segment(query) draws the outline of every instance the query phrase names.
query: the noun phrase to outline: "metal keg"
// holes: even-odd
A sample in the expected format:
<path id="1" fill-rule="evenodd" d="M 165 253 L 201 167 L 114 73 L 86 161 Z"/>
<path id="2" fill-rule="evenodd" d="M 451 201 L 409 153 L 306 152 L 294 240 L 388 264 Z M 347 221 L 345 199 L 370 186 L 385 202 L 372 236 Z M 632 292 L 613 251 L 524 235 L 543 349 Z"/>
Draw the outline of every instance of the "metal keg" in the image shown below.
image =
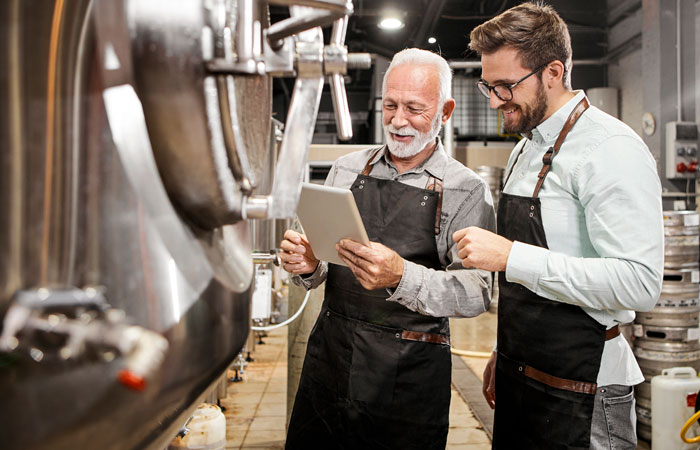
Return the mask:
<path id="1" fill-rule="evenodd" d="M 500 167 L 483 165 L 476 167 L 475 172 L 486 181 L 490 188 L 495 208 L 497 207 L 500 196 L 503 178 L 504 169 Z"/>
<path id="2" fill-rule="evenodd" d="M 700 295 L 700 271 L 696 268 L 686 268 L 677 270 L 669 269 L 664 270 L 664 274 L 662 287 L 657 307 L 684 307 L 697 306 Z"/>
<path id="3" fill-rule="evenodd" d="M 699 217 L 697 211 L 664 211 L 665 256 L 664 267 L 669 269 L 698 267 L 698 261 L 700 258 L 700 242 L 698 234 Z"/>
<path id="4" fill-rule="evenodd" d="M 697 326 L 691 327 L 670 327 L 640 324 L 634 324 L 634 336 L 638 338 L 676 342 L 692 342 L 697 341 L 700 336 L 700 330 Z"/>
<path id="5" fill-rule="evenodd" d="M 696 327 L 699 322 L 700 308 L 699 306 L 684 308 L 671 308 L 655 309 L 649 312 L 637 312 L 635 322 L 638 324 L 651 325 L 663 327 Z"/>
<path id="6" fill-rule="evenodd" d="M 635 322 L 639 324 L 661 327 L 697 327 L 700 313 L 700 303 L 698 299 L 700 295 L 700 271 L 696 268 L 684 268 L 680 269 L 665 269 L 664 277 L 659 300 L 652 311 L 646 312 L 637 312 Z M 689 340 L 686 338 L 679 338 L 675 340 Z M 634 333 L 636 337 L 641 337 L 638 333 Z"/>
<path id="7" fill-rule="evenodd" d="M 700 366 L 700 344 L 697 340 L 689 342 L 671 342 L 643 339 L 636 339 L 634 353 L 646 381 L 634 387 L 637 404 L 650 409 L 651 393 L 651 377 L 660 375 L 663 369 L 682 366 L 692 367 L 697 370 Z"/>
<path id="8" fill-rule="evenodd" d="M 635 407 L 636 412 L 639 423 L 646 425 L 651 427 L 651 412 L 650 408 L 644 407 L 637 404 Z"/>
<path id="9" fill-rule="evenodd" d="M 641 407 L 638 402 L 634 409 L 637 414 L 637 435 L 646 441 L 651 441 L 651 406 L 647 407 Z"/>
<path id="10" fill-rule="evenodd" d="M 696 340 L 688 342 L 673 342 L 651 339 L 636 339 L 634 351 L 638 363 L 644 374 L 652 376 L 660 374 L 663 369 L 668 368 L 682 366 L 687 366 L 695 368 L 696 370 L 700 369 L 700 343 Z"/>

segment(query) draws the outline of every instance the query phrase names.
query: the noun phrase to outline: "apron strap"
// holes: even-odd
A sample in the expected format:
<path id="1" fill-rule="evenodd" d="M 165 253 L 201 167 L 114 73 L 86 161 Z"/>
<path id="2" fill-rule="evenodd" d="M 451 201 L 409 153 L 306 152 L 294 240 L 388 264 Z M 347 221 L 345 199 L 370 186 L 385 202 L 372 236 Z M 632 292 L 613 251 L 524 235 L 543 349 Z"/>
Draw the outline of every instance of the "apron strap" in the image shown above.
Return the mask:
<path id="1" fill-rule="evenodd" d="M 438 179 L 431 175 L 425 188 L 428 190 L 432 190 L 438 193 L 438 202 L 436 210 L 435 229 L 435 235 L 438 235 L 440 233 L 441 219 L 441 213 L 443 197 L 443 184 L 442 180 Z"/>
<path id="2" fill-rule="evenodd" d="M 562 144 L 569 132 L 580 117 L 589 107 L 589 102 L 585 96 L 576 106 L 567 119 L 553 147 L 550 147 L 545 153 L 543 157 L 543 165 L 538 175 L 539 179 L 533 193 L 533 198 L 538 197 L 539 192 L 544 181 L 551 167 L 552 162 L 555 156 L 557 155 Z"/>
<path id="3" fill-rule="evenodd" d="M 371 156 L 368 160 L 361 174 L 365 176 L 368 176 L 371 171 L 372 167 L 371 163 L 375 158 L 382 148 L 380 147 L 373 152 Z"/>

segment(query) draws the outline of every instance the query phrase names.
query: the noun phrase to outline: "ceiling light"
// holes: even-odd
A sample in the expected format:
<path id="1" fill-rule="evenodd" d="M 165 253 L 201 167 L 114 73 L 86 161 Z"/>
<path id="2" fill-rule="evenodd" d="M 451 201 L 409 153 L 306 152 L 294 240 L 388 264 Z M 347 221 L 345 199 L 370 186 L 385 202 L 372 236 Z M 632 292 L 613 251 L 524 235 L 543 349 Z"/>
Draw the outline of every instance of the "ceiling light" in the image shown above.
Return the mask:
<path id="1" fill-rule="evenodd" d="M 403 28 L 404 24 L 401 20 L 395 17 L 385 17 L 379 22 L 378 27 L 385 30 L 395 30 Z"/>
<path id="2" fill-rule="evenodd" d="M 431 44 L 435 44 L 436 42 L 436 38 L 434 37 L 429 37 L 428 39 L 428 43 Z"/>

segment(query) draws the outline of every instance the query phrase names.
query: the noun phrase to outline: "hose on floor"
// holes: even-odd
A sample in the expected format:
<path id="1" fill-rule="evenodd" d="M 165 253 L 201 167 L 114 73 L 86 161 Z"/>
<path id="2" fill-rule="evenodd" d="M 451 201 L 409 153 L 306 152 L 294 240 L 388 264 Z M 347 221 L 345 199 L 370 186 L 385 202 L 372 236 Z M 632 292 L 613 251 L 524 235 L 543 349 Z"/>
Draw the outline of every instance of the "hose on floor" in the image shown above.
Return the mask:
<path id="1" fill-rule="evenodd" d="M 692 415 L 684 425 L 681 430 L 680 435 L 681 439 L 686 443 L 695 443 L 700 442 L 700 435 L 692 438 L 686 438 L 686 434 L 688 430 L 700 417 L 700 411 L 699 411 Z"/>
<path id="2" fill-rule="evenodd" d="M 470 351 L 453 348 L 451 348 L 451 353 L 460 356 L 462 356 L 480 358 L 490 358 L 492 354 L 492 352 L 484 352 Z"/>
<path id="3" fill-rule="evenodd" d="M 250 326 L 251 330 L 258 331 L 268 331 L 272 330 L 286 326 L 291 323 L 298 318 L 305 308 L 308 302 L 310 296 L 311 290 L 308 290 L 301 305 L 297 311 L 290 317 L 286 320 L 278 324 L 266 326 Z"/>

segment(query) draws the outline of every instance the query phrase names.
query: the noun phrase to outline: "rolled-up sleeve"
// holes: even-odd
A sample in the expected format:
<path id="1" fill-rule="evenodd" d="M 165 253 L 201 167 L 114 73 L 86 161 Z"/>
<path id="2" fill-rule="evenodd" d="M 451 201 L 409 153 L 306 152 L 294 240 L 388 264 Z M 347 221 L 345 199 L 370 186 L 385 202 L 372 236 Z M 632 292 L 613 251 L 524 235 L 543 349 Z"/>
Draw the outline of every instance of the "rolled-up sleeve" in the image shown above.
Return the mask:
<path id="1" fill-rule="evenodd" d="M 464 269 L 458 254 L 458 245 L 452 241 L 452 235 L 455 231 L 470 226 L 476 226 L 495 232 L 495 217 L 490 192 L 484 183 L 480 182 L 471 191 L 453 192 L 449 195 L 462 195 L 463 199 L 449 225 L 442 233 L 440 238 L 446 240 L 447 252 L 444 256 L 447 263 L 446 270 L 435 270 L 404 260 L 404 273 L 400 282 L 395 290 L 390 290 L 391 296 L 386 300 L 396 302 L 414 311 L 427 315 L 439 317 L 473 317 L 482 313 L 488 309 L 491 296 L 491 272 L 474 269 Z"/>

